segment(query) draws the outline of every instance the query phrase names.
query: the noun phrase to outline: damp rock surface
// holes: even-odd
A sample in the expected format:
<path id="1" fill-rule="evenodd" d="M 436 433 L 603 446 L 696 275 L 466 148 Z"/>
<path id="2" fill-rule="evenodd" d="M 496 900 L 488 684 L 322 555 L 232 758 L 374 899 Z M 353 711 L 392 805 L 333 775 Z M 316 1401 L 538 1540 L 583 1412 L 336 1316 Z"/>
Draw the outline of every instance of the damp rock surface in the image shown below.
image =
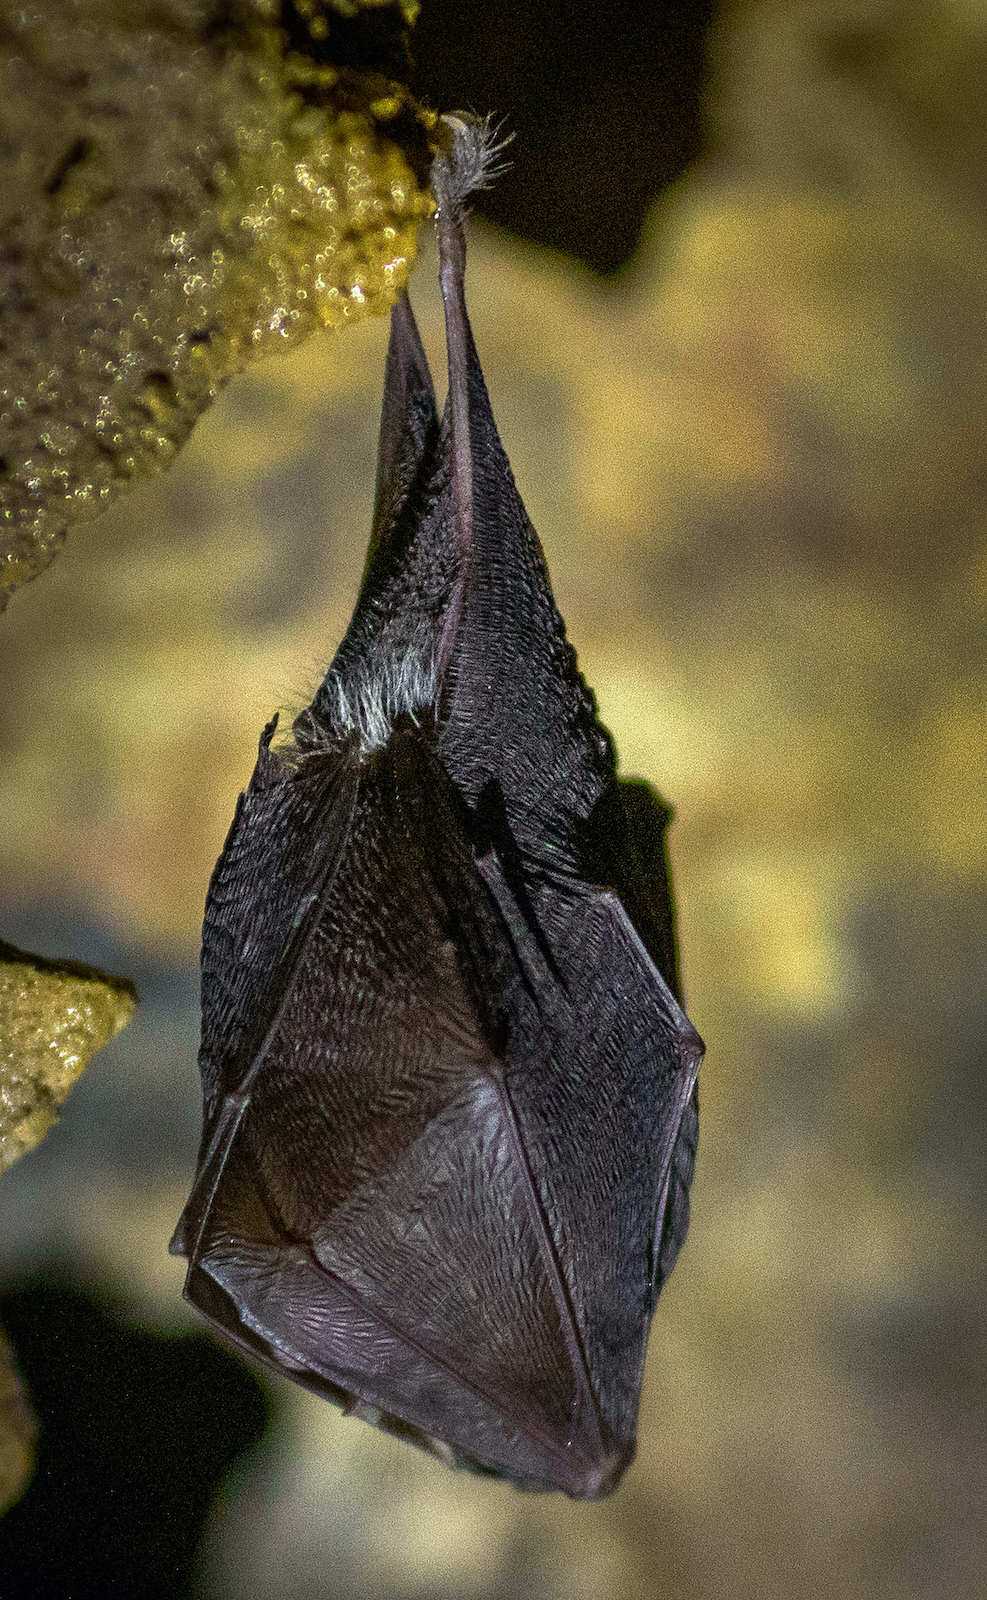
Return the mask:
<path id="1" fill-rule="evenodd" d="M 0 942 L 0 1174 L 41 1140 L 57 1117 L 58 1109 L 91 1057 L 126 1025 L 133 1013 L 136 998 L 131 984 L 79 964 L 50 962 Z M 0 1515 L 21 1496 L 33 1468 L 36 1424 L 7 1341 L 0 1329 Z"/>
<path id="2" fill-rule="evenodd" d="M 389 71 L 400 65 L 408 5 L 274 5 L 271 0 L 157 0 L 39 0 L 28 9 L 0 0 L 0 598 L 47 566 L 71 521 L 99 511 L 127 484 L 167 465 L 220 386 L 253 357 L 287 349 L 310 333 L 386 308 L 405 281 L 418 224 L 433 206 L 425 186 L 428 120 Z"/>
<path id="3" fill-rule="evenodd" d="M 60 1106 L 93 1054 L 121 1030 L 133 1014 L 136 998 L 131 984 L 80 964 L 50 962 L 0 943 L 0 1173 L 40 1141 L 55 1120 Z"/>

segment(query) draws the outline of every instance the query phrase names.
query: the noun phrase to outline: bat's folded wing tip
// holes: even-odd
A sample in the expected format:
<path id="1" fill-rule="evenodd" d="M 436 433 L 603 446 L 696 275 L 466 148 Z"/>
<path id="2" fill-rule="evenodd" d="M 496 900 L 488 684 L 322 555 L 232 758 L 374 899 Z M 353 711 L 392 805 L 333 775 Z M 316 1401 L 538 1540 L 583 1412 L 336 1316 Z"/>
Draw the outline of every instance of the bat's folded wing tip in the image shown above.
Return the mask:
<path id="1" fill-rule="evenodd" d="M 649 950 L 645 946 L 618 894 L 613 889 L 604 889 L 593 895 L 593 904 L 601 908 L 639 963 L 638 971 L 647 979 L 674 1037 L 675 1047 L 682 1067 L 696 1075 L 705 1053 L 705 1042 L 689 1018 Z"/>
<path id="2" fill-rule="evenodd" d="M 186 1258 L 190 1255 L 188 1238 L 187 1215 L 187 1210 L 182 1213 L 177 1223 L 168 1244 L 168 1251 L 171 1256 Z"/>
<path id="3" fill-rule="evenodd" d="M 617 1488 L 634 1456 L 636 1447 L 632 1440 L 628 1445 L 615 1448 L 603 1455 L 589 1468 L 584 1471 L 575 1497 L 587 1500 L 597 1500 L 605 1498 Z"/>
<path id="4" fill-rule="evenodd" d="M 705 1041 L 683 1012 L 683 1025 L 680 1030 L 679 1043 L 679 1055 L 683 1065 L 695 1076 L 704 1057 L 706 1049 Z"/>
<path id="5" fill-rule="evenodd" d="M 421 1341 L 420 1333 L 409 1333 L 390 1317 L 381 1317 L 371 1301 L 323 1266 L 310 1248 L 224 1238 L 198 1241 L 185 1295 L 231 1342 L 291 1376 L 307 1388 L 377 1426 L 463 1468 L 508 1479 L 525 1488 L 557 1491 L 579 1500 L 601 1499 L 616 1487 L 634 1453 L 633 1441 L 615 1440 L 609 1429 L 602 1439 L 596 1428 L 555 1428 L 544 1418 L 520 1421 L 510 1401 Z"/>

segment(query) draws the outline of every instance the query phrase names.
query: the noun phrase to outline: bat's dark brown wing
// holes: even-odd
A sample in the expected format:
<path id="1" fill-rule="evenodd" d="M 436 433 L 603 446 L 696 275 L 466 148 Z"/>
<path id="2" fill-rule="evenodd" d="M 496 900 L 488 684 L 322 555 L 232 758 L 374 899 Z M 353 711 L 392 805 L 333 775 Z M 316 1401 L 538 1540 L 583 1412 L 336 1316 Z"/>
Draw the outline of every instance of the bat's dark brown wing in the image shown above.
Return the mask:
<path id="1" fill-rule="evenodd" d="M 664 837 L 672 813 L 647 783 L 638 779 L 624 779 L 610 786 L 593 814 L 585 836 L 587 856 L 596 877 L 613 885 L 644 946 L 678 1001 L 682 1000 L 671 894 Z M 672 1269 L 688 1231 L 690 1212 L 690 1192 L 699 1137 L 698 1082 L 685 1110 L 669 1169 L 667 1187 L 660 1210 L 654 1253 L 654 1295 L 655 1301 Z"/>
<path id="2" fill-rule="evenodd" d="M 202 949 L 202 1034 L 199 1059 L 203 1086 L 204 1116 L 196 1183 L 171 1243 L 174 1251 L 188 1254 L 228 1145 L 229 1134 L 263 1065 L 305 958 L 321 899 L 334 878 L 349 835 L 357 791 L 355 774 L 345 762 L 323 756 L 295 769 L 270 749 L 276 723 L 272 721 L 262 734 L 257 765 L 247 789 L 240 797 L 224 849 L 213 873 L 207 898 Z M 258 915 L 258 886 L 263 884 L 263 913 Z"/>
<path id="3" fill-rule="evenodd" d="M 614 774 L 611 742 L 597 720 L 595 703 L 581 676 L 551 589 L 542 547 L 521 500 L 496 426 L 465 308 L 447 303 L 447 326 L 450 330 L 450 400 L 444 421 L 454 485 L 464 457 L 470 462 L 457 502 L 452 498 L 458 526 L 447 542 L 461 548 L 461 594 L 449 638 L 441 754 L 460 792 L 474 802 L 491 780 L 499 785 L 512 833 L 525 856 L 551 851 L 571 863 L 572 832 L 581 817 L 588 816 Z M 452 369 L 460 358 L 467 364 L 462 375 Z"/>
<path id="4" fill-rule="evenodd" d="M 632 1443 L 649 1321 L 654 1303 L 657 1247 L 661 1237 L 673 1156 L 694 1087 L 703 1047 L 613 892 L 601 890 L 572 895 L 559 885 L 565 908 L 555 920 L 565 926 L 541 958 L 537 941 L 513 935 L 521 978 L 514 995 L 516 1026 L 509 1052 L 507 1093 L 571 1310 L 571 1339 L 580 1346 L 591 1382 L 601 1437 L 612 1452 L 626 1453 Z M 517 904 L 508 915 L 515 928 L 529 915 Z M 503 880 L 494 896 L 501 905 L 511 894 Z"/>
<path id="5" fill-rule="evenodd" d="M 433 464 L 440 429 L 431 374 L 411 305 L 404 293 L 393 306 L 379 434 L 375 502 L 371 537 L 366 561 L 369 570 L 379 555 L 381 542 L 391 540 L 408 507 L 425 489 Z"/>
<path id="6" fill-rule="evenodd" d="M 612 895 L 568 897 L 569 935 L 539 959 L 518 932 L 527 917 L 492 854 L 478 864 L 456 798 L 423 733 L 408 729 L 360 773 L 352 814 L 266 1050 L 247 1091 L 221 1100 L 208 1203 L 190 1231 L 188 1295 L 231 1335 L 313 1387 L 486 1470 L 578 1495 L 602 1492 L 631 1452 L 650 1302 L 650 1248 L 674 1135 L 695 1076 L 692 1032 Z M 532 964 L 547 959 L 550 980 Z"/>
<path id="7" fill-rule="evenodd" d="M 341 687 L 349 701 L 359 700 L 369 684 L 397 686 L 394 679 L 413 660 L 417 679 L 428 680 L 434 666 L 436 638 L 455 583 L 456 551 L 450 539 L 450 483 L 447 457 L 435 405 L 433 385 L 415 319 L 406 296 L 393 307 L 381 420 L 373 529 L 356 609 L 326 678 L 311 704 L 294 722 L 296 742 L 307 748 L 319 748 L 338 721 L 338 694 Z"/>

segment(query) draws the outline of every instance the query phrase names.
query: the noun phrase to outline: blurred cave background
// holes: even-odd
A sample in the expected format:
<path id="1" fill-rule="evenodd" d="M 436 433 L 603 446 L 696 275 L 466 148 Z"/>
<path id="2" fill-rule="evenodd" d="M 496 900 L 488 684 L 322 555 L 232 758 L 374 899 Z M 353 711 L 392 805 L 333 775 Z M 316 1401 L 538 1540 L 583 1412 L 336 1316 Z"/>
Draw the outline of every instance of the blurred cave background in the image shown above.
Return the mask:
<path id="1" fill-rule="evenodd" d="M 502 435 L 551 567 L 558 601 L 627 771 L 648 777 L 676 807 L 670 849 L 689 1009 L 707 1042 L 692 1232 L 652 1328 L 636 1464 L 612 1501 L 580 1506 L 457 1475 L 227 1354 L 185 1309 L 167 1242 L 189 1186 L 199 1127 L 197 964 L 202 897 L 266 718 L 310 695 L 346 624 L 368 537 L 386 320 L 376 318 L 252 367 L 206 413 L 173 468 L 71 532 L 64 552 L 0 620 L 0 876 L 5 940 L 132 976 L 142 999 L 136 1018 L 83 1075 L 52 1134 L 2 1181 L 0 1310 L 43 1427 L 35 1482 L 0 1525 L 0 1600 L 331 1600 L 672 1599 L 973 1599 L 985 1573 L 984 1083 L 984 674 L 987 231 L 984 202 L 987 17 L 971 0 L 660 0 L 599 6 L 424 0 L 413 40 L 416 90 L 434 106 L 498 112 L 516 135 L 509 172 L 476 206 L 470 257 L 470 307 Z M 440 310 L 427 227 L 411 288 L 434 367 L 442 370 Z"/>

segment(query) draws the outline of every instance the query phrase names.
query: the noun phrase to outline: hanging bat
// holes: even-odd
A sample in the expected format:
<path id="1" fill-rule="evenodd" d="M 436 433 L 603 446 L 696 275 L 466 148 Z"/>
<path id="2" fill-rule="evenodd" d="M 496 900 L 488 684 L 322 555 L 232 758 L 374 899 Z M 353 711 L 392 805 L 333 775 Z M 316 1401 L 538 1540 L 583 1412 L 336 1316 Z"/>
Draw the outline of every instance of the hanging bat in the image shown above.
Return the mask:
<path id="1" fill-rule="evenodd" d="M 535 1488 L 594 1498 L 612 1491 L 633 1453 L 643 1360 L 654 1304 L 685 1234 L 697 1127 L 696 1075 L 704 1046 L 679 1005 L 663 834 L 667 814 L 646 785 L 622 782 L 554 601 L 540 544 L 521 503 L 495 424 L 466 313 L 461 195 L 481 157 L 471 125 L 451 121 L 453 149 L 434 174 L 450 383 L 442 420 L 408 299 L 394 308 L 383 404 L 373 533 L 357 610 L 324 682 L 282 746 L 270 722 L 208 891 L 202 949 L 203 1130 L 197 1177 L 171 1246 L 189 1261 L 185 1295 L 228 1339 L 324 1397 L 454 1463 Z"/>

